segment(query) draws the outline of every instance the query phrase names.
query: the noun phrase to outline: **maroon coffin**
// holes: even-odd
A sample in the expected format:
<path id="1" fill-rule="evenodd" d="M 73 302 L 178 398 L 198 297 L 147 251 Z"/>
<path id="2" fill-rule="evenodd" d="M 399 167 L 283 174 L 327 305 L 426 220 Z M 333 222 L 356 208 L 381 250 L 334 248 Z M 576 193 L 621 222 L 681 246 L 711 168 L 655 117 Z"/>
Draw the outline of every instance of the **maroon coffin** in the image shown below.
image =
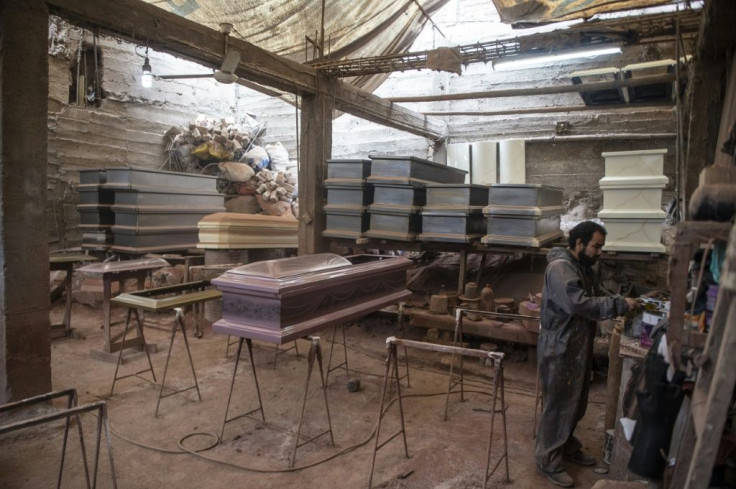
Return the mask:
<path id="1" fill-rule="evenodd" d="M 212 325 L 215 332 L 280 344 L 300 338 L 334 325 L 342 323 L 407 299 L 411 294 L 406 288 L 406 272 L 413 264 L 405 258 L 375 255 L 356 255 L 345 257 L 326 253 L 252 263 L 230 270 L 212 282 L 223 294 L 222 319 Z"/>

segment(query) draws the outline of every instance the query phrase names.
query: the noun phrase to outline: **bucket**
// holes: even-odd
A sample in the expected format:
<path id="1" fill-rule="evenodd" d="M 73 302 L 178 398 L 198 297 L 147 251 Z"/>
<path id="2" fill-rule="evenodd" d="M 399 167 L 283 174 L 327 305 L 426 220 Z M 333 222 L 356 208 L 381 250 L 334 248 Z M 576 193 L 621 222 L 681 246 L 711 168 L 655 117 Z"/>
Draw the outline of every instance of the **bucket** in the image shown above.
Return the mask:
<path id="1" fill-rule="evenodd" d="M 608 429 L 605 433 L 604 443 L 603 462 L 608 465 L 610 465 L 613 448 L 614 434 L 614 429 Z"/>

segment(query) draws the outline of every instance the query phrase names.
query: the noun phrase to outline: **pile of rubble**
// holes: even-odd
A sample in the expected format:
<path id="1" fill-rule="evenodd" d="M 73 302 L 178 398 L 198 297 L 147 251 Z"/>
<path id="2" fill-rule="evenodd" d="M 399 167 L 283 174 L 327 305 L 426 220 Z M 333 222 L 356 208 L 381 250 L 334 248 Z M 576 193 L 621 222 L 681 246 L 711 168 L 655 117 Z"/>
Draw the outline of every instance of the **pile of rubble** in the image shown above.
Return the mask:
<path id="1" fill-rule="evenodd" d="M 168 161 L 168 170 L 214 175 L 218 177 L 218 191 L 226 195 L 226 209 L 231 212 L 274 215 L 296 215 L 297 179 L 297 162 L 289 159 L 288 151 L 280 142 L 263 145 L 261 139 L 265 131 L 265 126 L 247 115 L 239 124 L 230 119 L 215 120 L 201 116 L 186 128 L 172 128 L 166 132 Z"/>

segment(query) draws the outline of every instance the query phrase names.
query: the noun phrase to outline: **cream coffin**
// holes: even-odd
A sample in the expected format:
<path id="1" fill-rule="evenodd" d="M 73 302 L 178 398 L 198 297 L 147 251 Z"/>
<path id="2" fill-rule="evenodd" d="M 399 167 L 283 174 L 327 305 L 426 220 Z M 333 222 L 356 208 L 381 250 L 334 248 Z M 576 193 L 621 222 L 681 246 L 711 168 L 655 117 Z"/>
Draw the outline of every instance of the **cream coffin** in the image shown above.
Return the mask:
<path id="1" fill-rule="evenodd" d="M 598 216 L 603 222 L 607 231 L 606 244 L 603 248 L 604 251 L 625 251 L 642 252 L 663 253 L 667 250 L 661 242 L 662 223 L 665 217 L 665 211 L 642 211 L 626 212 L 601 210 Z"/>
<path id="2" fill-rule="evenodd" d="M 666 176 L 656 176 L 654 177 L 605 177 L 599 181 L 600 187 L 603 192 L 603 209 L 608 210 L 628 211 L 645 210 L 660 210 L 662 206 L 662 190 L 666 187 L 668 180 Z"/>
<path id="3" fill-rule="evenodd" d="M 405 258 L 374 255 L 356 255 L 345 258 L 326 253 L 252 263 L 230 270 L 212 282 L 223 294 L 223 318 L 212 325 L 215 332 L 280 344 L 314 333 L 330 326 L 342 323 L 407 299 L 411 294 L 406 288 L 406 272 L 413 264 Z"/>
<path id="4" fill-rule="evenodd" d="M 230 213 L 215 213 L 201 219 L 198 224 L 199 234 L 199 242 L 196 248 L 213 249 L 246 249 L 279 248 L 298 248 L 298 240 L 297 236 L 298 226 L 296 219 L 291 218 L 261 215 Z"/>
<path id="5" fill-rule="evenodd" d="M 651 176 L 659 176 L 663 175 L 664 157 L 668 150 L 665 149 L 657 149 L 653 150 L 632 151 L 616 152 L 605 152 L 601 154 L 605 159 L 605 177 L 612 177 Z"/>

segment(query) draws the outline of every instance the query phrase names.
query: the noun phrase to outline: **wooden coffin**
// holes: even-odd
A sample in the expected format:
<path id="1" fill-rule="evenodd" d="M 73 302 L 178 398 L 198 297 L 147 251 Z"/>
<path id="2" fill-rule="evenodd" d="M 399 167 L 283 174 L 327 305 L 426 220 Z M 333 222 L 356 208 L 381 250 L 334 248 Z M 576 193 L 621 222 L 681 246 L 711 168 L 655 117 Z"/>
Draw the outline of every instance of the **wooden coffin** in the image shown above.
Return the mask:
<path id="1" fill-rule="evenodd" d="M 223 294 L 222 319 L 212 324 L 215 332 L 280 344 L 317 332 L 325 328 L 351 320 L 408 298 L 411 294 L 406 288 L 406 271 L 413 265 L 406 258 L 375 255 L 356 255 L 345 258 L 331 254 L 318 254 L 252 263 L 231 270 L 211 281 Z"/>
<path id="2" fill-rule="evenodd" d="M 199 232 L 199 242 L 196 248 L 211 249 L 253 249 L 298 248 L 298 221 L 292 217 L 281 217 L 262 215 L 231 213 L 226 212 L 209 215 L 200 220 L 198 224 Z"/>
<path id="3" fill-rule="evenodd" d="M 419 183 L 464 183 L 466 171 L 420 158 L 404 156 L 371 156 L 371 174 L 366 180 L 370 183 L 408 184 Z"/>

